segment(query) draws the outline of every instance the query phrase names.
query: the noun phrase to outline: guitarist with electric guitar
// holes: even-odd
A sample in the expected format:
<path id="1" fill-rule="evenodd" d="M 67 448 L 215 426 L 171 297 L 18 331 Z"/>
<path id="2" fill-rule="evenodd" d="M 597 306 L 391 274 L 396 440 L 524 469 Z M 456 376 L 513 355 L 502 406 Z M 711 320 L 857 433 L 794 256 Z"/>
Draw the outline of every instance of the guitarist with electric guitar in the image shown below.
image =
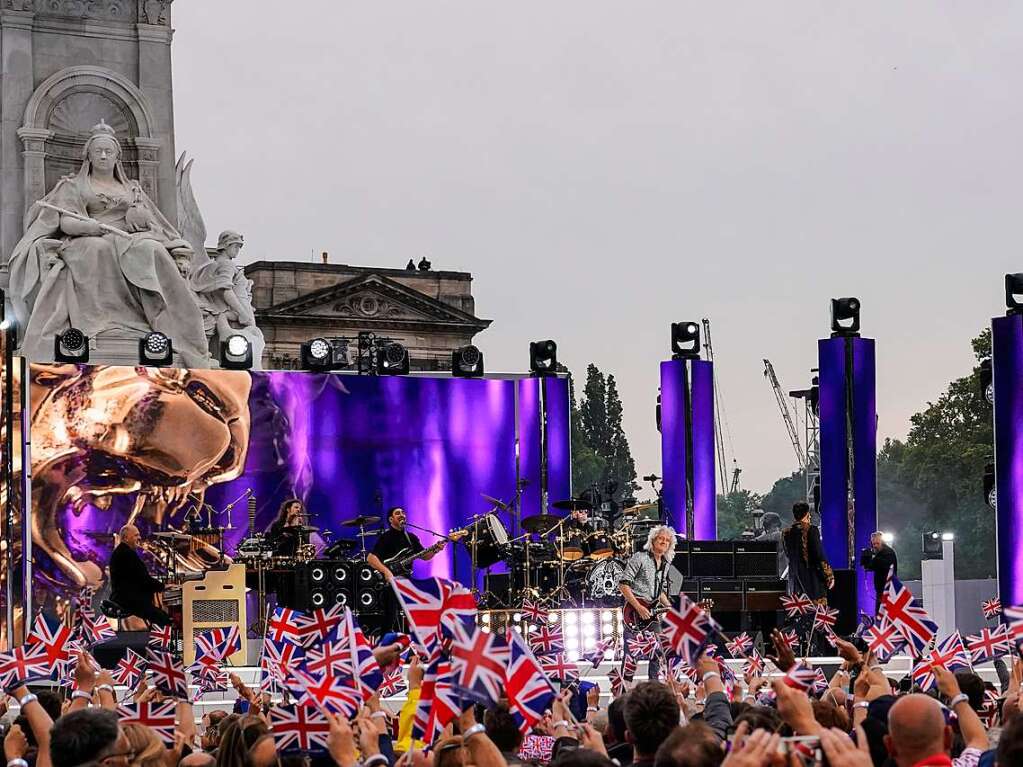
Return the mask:
<path id="1" fill-rule="evenodd" d="M 669 526 L 663 525 L 651 530 L 644 548 L 631 556 L 619 581 L 619 588 L 624 598 L 623 614 L 625 647 L 629 648 L 634 635 L 647 630 L 658 630 L 658 617 L 671 607 L 669 584 L 676 584 L 676 593 L 681 586 L 681 574 L 672 564 L 676 542 L 676 532 Z M 657 680 L 660 663 L 659 656 L 655 652 L 648 665 L 648 679 Z"/>
<path id="2" fill-rule="evenodd" d="M 368 564 L 383 575 L 388 582 L 388 586 L 384 591 L 383 605 L 385 612 L 384 632 L 391 630 L 400 630 L 399 623 L 403 613 L 389 583 L 395 576 L 403 577 L 412 575 L 412 565 L 417 559 L 430 560 L 450 541 L 456 541 L 469 534 L 464 530 L 454 531 L 428 548 L 423 546 L 417 535 L 406 528 L 407 514 L 402 507 L 392 507 L 387 513 L 387 529 L 381 533 L 367 559 Z"/>

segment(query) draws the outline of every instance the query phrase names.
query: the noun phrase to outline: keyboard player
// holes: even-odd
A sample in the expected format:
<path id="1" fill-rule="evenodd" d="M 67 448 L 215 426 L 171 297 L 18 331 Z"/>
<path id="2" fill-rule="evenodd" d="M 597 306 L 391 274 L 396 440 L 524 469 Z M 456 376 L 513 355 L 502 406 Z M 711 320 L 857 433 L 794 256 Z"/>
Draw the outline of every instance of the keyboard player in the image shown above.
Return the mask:
<path id="1" fill-rule="evenodd" d="M 154 599 L 155 595 L 165 590 L 165 584 L 149 575 L 145 565 L 138 553 L 138 548 L 141 538 L 140 531 L 133 525 L 124 525 L 119 534 L 120 542 L 112 553 L 110 562 L 111 600 L 127 612 L 157 626 L 165 626 L 171 624 L 172 620 L 168 614 L 156 606 Z"/>

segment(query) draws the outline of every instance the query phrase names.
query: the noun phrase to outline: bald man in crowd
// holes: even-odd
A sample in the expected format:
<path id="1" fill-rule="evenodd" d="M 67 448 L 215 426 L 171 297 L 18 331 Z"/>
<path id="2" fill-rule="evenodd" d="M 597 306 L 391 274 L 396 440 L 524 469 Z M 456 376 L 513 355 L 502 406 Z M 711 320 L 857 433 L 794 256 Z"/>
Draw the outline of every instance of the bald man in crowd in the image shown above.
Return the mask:
<path id="1" fill-rule="evenodd" d="M 137 550 L 141 539 L 140 531 L 133 525 L 124 525 L 119 534 L 120 542 L 112 553 L 109 567 L 112 592 L 110 600 L 129 613 L 157 626 L 165 626 L 171 623 L 170 616 L 154 604 L 154 595 L 164 590 L 165 584 L 150 576 Z"/>
<path id="2" fill-rule="evenodd" d="M 966 746 L 957 759 L 950 758 L 954 732 L 946 722 L 942 707 L 934 698 L 921 694 L 912 694 L 899 698 L 891 707 L 888 717 L 889 734 L 885 736 L 885 745 L 897 767 L 915 767 L 919 765 L 946 767 L 975 767 L 989 742 L 984 727 L 965 694 L 961 693 L 957 680 L 952 673 L 940 668 L 936 670 L 940 692 L 949 700 L 949 707 L 958 717 L 960 731 Z"/>

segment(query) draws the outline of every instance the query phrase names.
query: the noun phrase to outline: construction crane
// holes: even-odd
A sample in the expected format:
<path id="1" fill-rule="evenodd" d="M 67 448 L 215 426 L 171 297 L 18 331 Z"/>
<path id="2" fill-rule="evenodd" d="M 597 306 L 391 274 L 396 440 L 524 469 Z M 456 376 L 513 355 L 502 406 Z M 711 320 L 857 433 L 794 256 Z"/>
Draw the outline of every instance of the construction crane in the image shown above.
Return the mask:
<path id="1" fill-rule="evenodd" d="M 798 461 L 800 469 L 805 471 L 807 467 L 807 461 L 805 451 L 801 445 L 797 428 L 791 413 L 785 396 L 777 378 L 773 365 L 768 359 L 763 359 L 765 368 L 764 375 L 768 380 L 772 388 L 787 431 Z"/>
<path id="2" fill-rule="evenodd" d="M 736 467 L 731 483 L 731 490 L 729 489 L 727 463 L 724 441 L 724 432 L 728 432 L 729 445 L 732 449 L 734 462 L 734 449 L 723 406 L 717 374 L 713 378 L 713 387 L 715 414 L 714 420 L 716 448 L 717 470 L 720 486 L 720 491 L 723 495 L 738 489 L 738 475 L 741 470 Z M 709 319 L 703 317 L 702 322 L 704 340 L 703 344 L 707 361 L 714 362 L 714 356 Z"/>

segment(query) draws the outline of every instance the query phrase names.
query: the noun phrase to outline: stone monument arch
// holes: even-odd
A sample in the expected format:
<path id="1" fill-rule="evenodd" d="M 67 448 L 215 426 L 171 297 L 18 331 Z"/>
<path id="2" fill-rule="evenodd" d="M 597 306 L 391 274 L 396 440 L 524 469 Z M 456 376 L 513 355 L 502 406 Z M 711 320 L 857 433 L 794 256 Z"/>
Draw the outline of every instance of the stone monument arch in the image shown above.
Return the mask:
<path id="1" fill-rule="evenodd" d="M 126 78 L 108 69 L 94 66 L 77 66 L 64 69 L 48 78 L 35 90 L 26 107 L 23 124 L 16 132 L 23 145 L 24 169 L 24 207 L 26 211 L 64 176 L 77 172 L 81 164 L 82 150 L 92 128 L 102 120 L 114 129 L 124 149 L 123 165 L 130 176 L 138 180 L 149 197 L 159 205 L 159 186 L 158 181 L 161 141 L 154 137 L 154 119 L 145 95 Z"/>

